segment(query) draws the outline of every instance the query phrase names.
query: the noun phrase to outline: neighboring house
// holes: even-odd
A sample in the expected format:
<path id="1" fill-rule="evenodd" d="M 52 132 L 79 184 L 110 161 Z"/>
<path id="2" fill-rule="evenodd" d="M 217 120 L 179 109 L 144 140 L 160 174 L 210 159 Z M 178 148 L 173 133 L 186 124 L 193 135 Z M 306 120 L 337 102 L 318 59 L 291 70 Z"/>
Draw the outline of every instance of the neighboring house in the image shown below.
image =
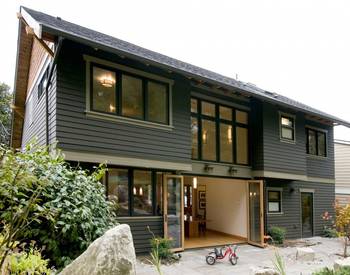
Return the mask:
<path id="1" fill-rule="evenodd" d="M 236 241 L 262 245 L 268 228 L 273 225 L 287 228 L 287 239 L 321 235 L 324 223 L 321 215 L 326 211 L 332 212 L 335 195 L 333 125 L 338 124 L 350 126 L 348 122 L 278 94 L 269 92 L 252 85 L 200 68 L 43 13 L 21 7 L 20 14 L 15 91 L 16 112 L 13 119 L 12 146 L 19 149 L 35 137 L 43 145 L 57 142 L 67 161 L 80 164 L 88 169 L 101 162 L 107 162 L 109 169 L 104 179 L 108 199 L 118 198 L 120 208 L 118 221 L 131 226 L 137 253 L 148 251 L 150 234 L 147 230 L 148 225 L 155 234 L 173 238 L 175 249 L 221 244 Z"/>
<path id="2" fill-rule="evenodd" d="M 339 203 L 344 205 L 350 203 L 350 142 L 342 140 L 336 140 L 334 144 L 335 150 L 335 181 L 336 185 L 335 187 L 336 199 Z"/>

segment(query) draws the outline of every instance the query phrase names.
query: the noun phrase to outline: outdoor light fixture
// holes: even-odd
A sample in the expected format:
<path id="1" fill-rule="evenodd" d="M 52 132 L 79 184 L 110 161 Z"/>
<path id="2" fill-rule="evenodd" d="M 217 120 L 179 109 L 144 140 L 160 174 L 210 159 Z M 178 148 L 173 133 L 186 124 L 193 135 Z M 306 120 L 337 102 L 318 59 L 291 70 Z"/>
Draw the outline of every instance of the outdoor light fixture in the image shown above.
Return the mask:
<path id="1" fill-rule="evenodd" d="M 197 177 L 193 177 L 193 188 L 196 189 L 197 189 Z"/>

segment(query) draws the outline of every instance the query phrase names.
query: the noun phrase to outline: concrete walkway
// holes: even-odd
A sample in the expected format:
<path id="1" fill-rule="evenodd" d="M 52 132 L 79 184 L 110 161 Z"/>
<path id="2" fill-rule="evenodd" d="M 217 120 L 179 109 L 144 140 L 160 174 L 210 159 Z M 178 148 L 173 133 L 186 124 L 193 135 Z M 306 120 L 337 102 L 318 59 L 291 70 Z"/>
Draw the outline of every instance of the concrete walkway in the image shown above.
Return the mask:
<path id="1" fill-rule="evenodd" d="M 220 262 L 218 261 L 214 266 L 209 266 L 205 261 L 205 256 L 213 249 L 205 249 L 191 250 L 181 253 L 182 255 L 180 262 L 167 266 L 163 265 L 162 268 L 164 275 L 186 275 L 213 274 L 217 275 L 232 274 L 238 274 L 247 275 L 251 274 L 251 267 L 273 267 L 272 260 L 274 259 L 275 247 L 268 247 L 264 249 L 248 245 L 239 245 L 237 253 L 239 257 L 237 266 L 232 266 L 227 257 Z M 316 252 L 316 257 L 315 261 L 309 262 L 300 262 L 295 260 L 296 251 L 296 247 L 278 248 L 279 254 L 283 256 L 287 269 L 287 275 L 308 275 L 324 266 L 333 267 L 334 260 L 340 258 L 336 253 L 342 253 L 342 241 L 338 239 L 332 239 L 317 237 L 308 239 L 308 242 L 316 245 L 309 246 Z M 137 274 L 142 275 L 157 274 L 152 266 L 142 263 L 138 258 L 137 263 Z M 301 247 L 305 245 L 297 245 Z"/>

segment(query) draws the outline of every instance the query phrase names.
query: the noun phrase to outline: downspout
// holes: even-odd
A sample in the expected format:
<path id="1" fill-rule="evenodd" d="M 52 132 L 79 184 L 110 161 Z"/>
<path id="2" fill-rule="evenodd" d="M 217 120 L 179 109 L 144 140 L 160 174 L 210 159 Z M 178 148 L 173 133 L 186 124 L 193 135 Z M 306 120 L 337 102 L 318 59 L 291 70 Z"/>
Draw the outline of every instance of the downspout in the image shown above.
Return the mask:
<path id="1" fill-rule="evenodd" d="M 45 89 L 45 93 L 46 121 L 46 146 L 49 146 L 49 87 L 51 84 L 51 80 L 55 66 L 57 62 L 58 57 L 62 46 L 62 43 L 64 39 L 61 36 L 60 38 L 59 36 L 57 45 L 52 62 L 51 62 L 48 76 L 47 83 Z"/>

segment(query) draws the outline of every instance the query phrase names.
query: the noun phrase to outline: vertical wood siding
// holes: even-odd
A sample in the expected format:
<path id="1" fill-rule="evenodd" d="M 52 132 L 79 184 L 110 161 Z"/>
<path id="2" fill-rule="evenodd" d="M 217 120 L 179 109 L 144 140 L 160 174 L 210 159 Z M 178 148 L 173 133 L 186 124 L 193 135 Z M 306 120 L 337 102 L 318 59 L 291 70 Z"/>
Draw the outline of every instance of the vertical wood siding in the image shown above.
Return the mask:
<path id="1" fill-rule="evenodd" d="M 287 230 L 286 237 L 292 239 L 297 238 L 301 238 L 301 211 L 300 188 L 314 189 L 314 236 L 321 236 L 325 222 L 322 218 L 323 212 L 328 211 L 334 218 L 334 210 L 333 206 L 335 199 L 335 185 L 331 183 L 324 183 L 280 180 L 275 179 L 266 180 L 266 187 L 283 187 L 282 200 L 282 208 L 283 214 L 267 214 L 267 228 L 271 226 L 277 226 L 285 228 Z"/>
<path id="2" fill-rule="evenodd" d="M 140 158 L 189 163 L 191 150 L 190 113 L 190 90 L 188 81 L 174 74 L 167 74 L 136 62 L 128 61 L 119 57 L 79 46 L 79 45 L 67 41 L 63 44 L 62 53 L 58 62 L 57 105 L 57 132 L 58 146 L 64 149 L 95 153 Z M 85 62 L 82 54 L 89 54 L 113 62 L 148 71 L 175 80 L 172 93 L 172 113 L 174 129 L 172 131 L 147 127 L 124 123 L 92 118 L 88 118 L 85 113 L 86 106 L 85 73 Z"/>

